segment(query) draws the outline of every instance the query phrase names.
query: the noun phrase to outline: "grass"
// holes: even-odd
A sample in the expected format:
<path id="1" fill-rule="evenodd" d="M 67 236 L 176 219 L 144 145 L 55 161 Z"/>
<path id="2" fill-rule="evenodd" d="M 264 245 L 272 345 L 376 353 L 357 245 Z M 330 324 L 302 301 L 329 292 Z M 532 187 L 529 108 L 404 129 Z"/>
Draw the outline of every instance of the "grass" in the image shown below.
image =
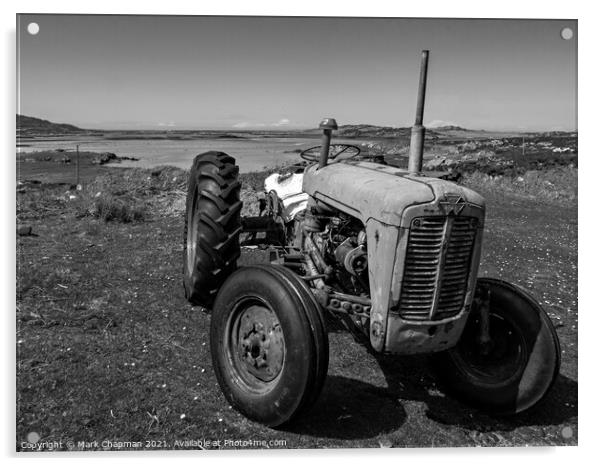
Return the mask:
<path id="1" fill-rule="evenodd" d="M 94 201 L 92 209 L 88 211 L 92 215 L 105 221 L 116 221 L 126 223 L 139 221 L 143 221 L 147 212 L 143 206 L 129 204 L 125 201 L 121 199 L 109 196 L 107 197 L 100 197 Z"/>
<path id="2" fill-rule="evenodd" d="M 430 142 L 425 146 L 425 167 L 430 159 L 438 158 L 445 161 L 444 166 L 435 169 L 448 171 L 459 178 L 462 183 L 478 191 L 485 190 L 493 195 L 497 193 L 502 195 L 528 198 L 545 202 L 559 202 L 567 205 L 577 201 L 578 155 L 574 153 L 568 154 L 555 153 L 548 149 L 542 149 L 523 155 L 520 148 L 513 148 L 500 152 L 487 148 L 474 151 L 466 151 L 464 145 Z M 366 144 L 362 148 L 366 154 L 385 154 L 385 158 L 390 164 L 401 167 L 407 167 L 408 146 L 395 142 Z"/>
<path id="3" fill-rule="evenodd" d="M 103 220 L 126 223 L 143 221 L 149 217 L 149 211 L 168 213 L 181 209 L 184 204 L 188 175 L 186 171 L 172 167 L 158 167 L 151 170 L 141 169 L 115 169 L 102 173 L 84 185 L 81 190 L 71 189 L 65 183 L 43 184 L 25 184 L 17 199 L 17 217 L 20 222 L 45 216 L 52 213 L 67 213 L 78 218 L 91 217 Z"/>
<path id="4" fill-rule="evenodd" d="M 462 179 L 462 183 L 477 191 L 487 191 L 504 195 L 524 197 L 549 202 L 559 202 L 571 204 L 577 202 L 578 194 L 578 169 L 573 167 L 560 167 L 544 170 L 530 170 L 521 175 L 512 176 L 504 175 L 495 177 L 479 171 L 465 174 Z"/>
<path id="5" fill-rule="evenodd" d="M 183 213 L 187 178 L 186 171 L 163 168 L 152 170 L 114 169 L 89 180 L 82 191 L 70 191 L 63 185 L 29 185 L 18 196 L 17 221 L 32 225 L 35 236 L 17 238 L 17 450 L 30 432 L 37 432 L 43 441 L 63 441 L 61 449 L 119 449 L 118 442 L 143 442 L 133 449 L 195 448 L 176 441 L 200 439 L 224 440 L 284 441 L 280 448 L 447 446 L 575 445 L 577 441 L 577 394 L 576 219 L 575 208 L 525 197 L 508 198 L 501 190 L 495 197 L 486 191 L 488 214 L 481 274 L 506 278 L 529 289 L 546 308 L 557 327 L 563 351 L 561 374 L 549 397 L 535 411 L 513 418 L 492 418 L 457 402 L 440 391 L 424 357 L 378 356 L 333 325 L 328 332 L 331 350 L 328 379 L 316 406 L 293 425 L 277 431 L 249 421 L 227 405 L 213 374 L 208 339 L 211 311 L 186 303 L 181 286 Z M 102 215 L 85 214 L 101 199 L 144 211 L 144 221 L 106 221 Z M 244 199 L 250 199 L 263 184 L 264 173 L 242 175 Z M 244 251 L 241 264 L 266 260 L 262 251 Z"/>

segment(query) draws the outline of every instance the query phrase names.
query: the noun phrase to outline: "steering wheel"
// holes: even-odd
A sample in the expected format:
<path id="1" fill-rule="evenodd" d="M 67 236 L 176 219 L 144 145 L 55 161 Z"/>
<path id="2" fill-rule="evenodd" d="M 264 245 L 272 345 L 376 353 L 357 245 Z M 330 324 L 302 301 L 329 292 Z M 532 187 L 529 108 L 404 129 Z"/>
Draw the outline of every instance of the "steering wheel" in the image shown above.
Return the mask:
<path id="1" fill-rule="evenodd" d="M 356 158 L 360 154 L 361 150 L 359 147 L 353 145 L 343 144 L 331 144 L 329 147 L 328 159 L 335 159 L 343 154 L 345 156 L 340 159 L 347 159 Z M 305 150 L 300 153 L 302 159 L 312 162 L 319 162 L 322 146 L 316 146 Z"/>

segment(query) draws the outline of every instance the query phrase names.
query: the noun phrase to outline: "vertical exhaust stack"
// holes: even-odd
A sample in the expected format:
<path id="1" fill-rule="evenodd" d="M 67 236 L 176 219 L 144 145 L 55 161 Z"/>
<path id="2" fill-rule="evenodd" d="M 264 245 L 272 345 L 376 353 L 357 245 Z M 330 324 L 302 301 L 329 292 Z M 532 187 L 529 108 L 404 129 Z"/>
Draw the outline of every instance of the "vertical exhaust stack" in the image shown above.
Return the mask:
<path id="1" fill-rule="evenodd" d="M 318 169 L 324 167 L 327 163 L 329 155 L 330 149 L 331 136 L 333 131 L 338 129 L 338 124 L 334 118 L 325 118 L 320 122 L 319 129 L 323 130 L 321 149 L 320 157 L 318 164 Z"/>
<path id="2" fill-rule="evenodd" d="M 428 68 L 429 54 L 429 50 L 423 50 L 422 55 L 417 103 L 415 123 L 411 131 L 411 138 L 409 151 L 408 170 L 411 174 L 417 174 L 422 170 L 423 158 L 423 150 L 425 133 L 425 129 L 423 125 L 423 119 L 425 98 L 427 74 Z"/>

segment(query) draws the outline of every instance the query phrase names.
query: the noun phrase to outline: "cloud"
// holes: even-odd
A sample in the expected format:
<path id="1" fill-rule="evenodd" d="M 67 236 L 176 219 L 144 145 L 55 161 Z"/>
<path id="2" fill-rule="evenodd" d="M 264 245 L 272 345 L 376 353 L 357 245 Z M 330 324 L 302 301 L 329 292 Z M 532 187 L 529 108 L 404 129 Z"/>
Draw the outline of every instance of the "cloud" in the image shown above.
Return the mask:
<path id="1" fill-rule="evenodd" d="M 251 128 L 268 127 L 266 126 L 273 127 L 278 127 L 287 126 L 291 124 L 290 120 L 287 118 L 283 118 L 278 121 L 273 123 L 264 123 L 262 122 L 258 123 L 254 123 L 246 121 L 238 122 L 231 127 L 240 129 L 243 128 Z"/>
<path id="2" fill-rule="evenodd" d="M 231 127 L 236 128 L 240 128 L 259 127 L 263 127 L 267 125 L 264 123 L 252 123 L 244 121 L 235 124 Z"/>
<path id="3" fill-rule="evenodd" d="M 434 120 L 424 126 L 428 127 L 426 128 L 435 128 L 449 126 L 460 126 L 460 125 L 456 123 L 451 121 L 439 120 Z"/>

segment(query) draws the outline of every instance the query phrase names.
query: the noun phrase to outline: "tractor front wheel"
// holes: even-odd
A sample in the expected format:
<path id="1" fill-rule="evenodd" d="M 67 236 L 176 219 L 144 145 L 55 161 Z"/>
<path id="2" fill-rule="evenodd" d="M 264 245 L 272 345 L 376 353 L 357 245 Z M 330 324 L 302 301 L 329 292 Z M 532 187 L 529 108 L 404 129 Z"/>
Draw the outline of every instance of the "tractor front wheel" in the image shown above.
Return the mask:
<path id="1" fill-rule="evenodd" d="M 500 280 L 482 278 L 477 281 L 477 291 L 489 290 L 489 333 L 491 340 L 487 346 L 479 342 L 480 316 L 477 309 L 473 309 L 458 344 L 450 350 L 435 355 L 434 364 L 437 374 L 445 387 L 456 397 L 467 403 L 494 414 L 504 415 L 515 414 L 530 408 L 543 399 L 552 385 L 559 371 L 560 359 L 559 341 L 551 321 L 539 304 L 521 288 Z"/>
<path id="2" fill-rule="evenodd" d="M 318 397 L 325 379 L 328 363 L 328 339 L 319 304 L 305 283 L 291 271 L 281 266 L 269 265 L 256 265 L 238 269 L 226 281 L 216 297 L 211 320 L 211 351 L 214 369 L 222 391 L 232 405 L 250 419 L 272 427 L 278 426 L 290 421 L 308 409 Z"/>

